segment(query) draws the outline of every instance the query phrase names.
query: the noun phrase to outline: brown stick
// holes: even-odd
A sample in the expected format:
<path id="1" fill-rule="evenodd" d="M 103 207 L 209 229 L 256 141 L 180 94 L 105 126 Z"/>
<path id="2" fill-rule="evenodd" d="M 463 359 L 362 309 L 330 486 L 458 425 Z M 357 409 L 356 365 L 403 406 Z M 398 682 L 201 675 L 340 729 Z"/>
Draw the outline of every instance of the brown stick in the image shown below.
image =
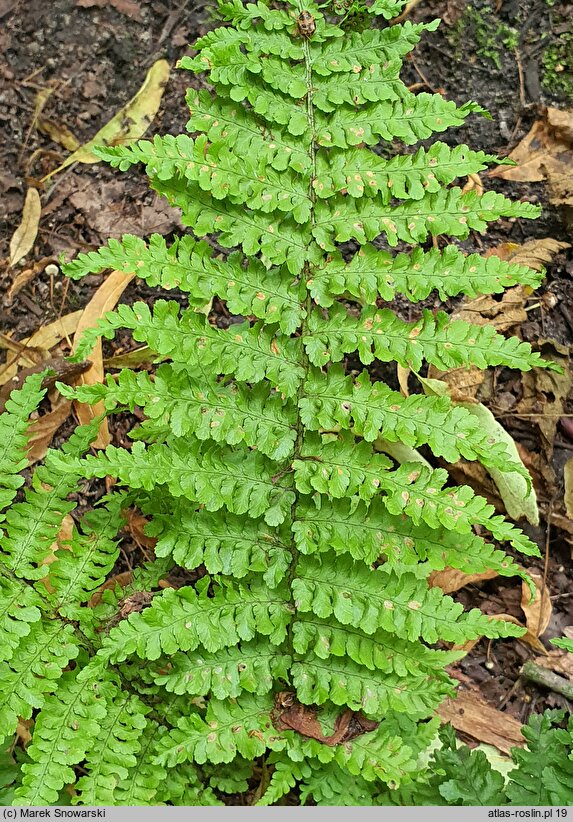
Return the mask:
<path id="1" fill-rule="evenodd" d="M 521 676 L 527 680 L 543 686 L 551 690 L 564 696 L 570 700 L 573 700 L 573 682 L 568 681 L 567 679 L 531 661 L 527 661 L 523 666 L 521 670 Z"/>

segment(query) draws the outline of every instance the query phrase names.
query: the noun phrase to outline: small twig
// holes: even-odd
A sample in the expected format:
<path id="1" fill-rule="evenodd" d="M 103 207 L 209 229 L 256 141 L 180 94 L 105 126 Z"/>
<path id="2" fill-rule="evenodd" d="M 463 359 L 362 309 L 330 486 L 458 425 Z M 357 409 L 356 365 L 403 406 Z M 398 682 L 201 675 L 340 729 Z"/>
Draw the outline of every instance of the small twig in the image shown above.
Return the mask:
<path id="1" fill-rule="evenodd" d="M 564 696 L 569 700 L 573 700 L 573 682 L 568 681 L 567 679 L 531 661 L 527 661 L 523 666 L 521 672 L 521 677 L 536 684 L 541 685 L 551 690 Z"/>
<path id="2" fill-rule="evenodd" d="M 519 90 L 520 102 L 523 109 L 526 105 L 525 86 L 523 68 L 520 54 L 517 48 L 514 51 L 518 71 L 519 81 Z"/>

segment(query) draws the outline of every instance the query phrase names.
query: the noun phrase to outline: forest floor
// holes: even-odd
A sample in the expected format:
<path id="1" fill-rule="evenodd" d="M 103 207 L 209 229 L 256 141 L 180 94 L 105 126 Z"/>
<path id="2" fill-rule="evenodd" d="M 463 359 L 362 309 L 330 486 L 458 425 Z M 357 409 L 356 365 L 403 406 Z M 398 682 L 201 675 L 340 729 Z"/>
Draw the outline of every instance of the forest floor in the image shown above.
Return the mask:
<path id="1" fill-rule="evenodd" d="M 541 514 L 540 525 L 523 525 L 540 547 L 543 558 L 523 561 L 539 580 L 539 600 L 523 610 L 521 581 L 511 578 L 446 583 L 464 605 L 515 618 L 530 628 L 530 641 L 479 641 L 454 671 L 469 694 L 478 695 L 495 711 L 493 722 L 505 717 L 521 721 L 547 707 L 573 707 L 564 697 L 519 677 L 523 663 L 533 657 L 573 680 L 572 656 L 552 650 L 547 641 L 573 626 L 573 526 L 564 499 L 564 467 L 573 456 L 573 377 L 569 357 L 573 344 L 573 248 L 573 186 L 565 195 L 547 169 L 573 159 L 573 18 L 570 1 L 545 0 L 422 0 L 410 11 L 410 19 L 420 22 L 442 17 L 441 28 L 427 35 L 406 64 L 405 81 L 419 90 L 439 92 L 461 104 L 471 98 L 490 111 L 492 119 L 474 116 L 446 139 L 504 157 L 514 150 L 537 121 L 537 138 L 522 150 L 543 155 L 526 181 L 482 177 L 480 185 L 541 204 L 544 212 L 537 222 L 499 221 L 486 237 L 474 236 L 463 248 L 514 255 L 522 246 L 547 259 L 547 282 L 534 295 L 515 290 L 509 300 L 472 304 L 471 311 L 532 343 L 565 366 L 565 376 L 499 374 L 481 387 L 478 398 L 490 407 L 514 439 L 533 476 Z M 137 169 L 122 174 L 102 164 L 74 164 L 40 185 L 39 180 L 62 163 L 69 154 L 60 141 L 85 143 L 138 92 L 151 65 L 164 57 L 172 71 L 159 110 L 147 133 L 182 133 L 187 117 L 184 95 L 191 78 L 174 66 L 193 40 L 212 27 L 205 0 L 0 0 L 0 217 L 0 384 L 42 357 L 66 354 L 80 315 L 105 278 L 91 275 L 78 283 L 66 281 L 57 267 L 62 252 L 68 259 L 123 234 L 168 234 L 179 226 L 178 213 L 149 191 L 144 173 Z M 21 222 L 27 187 L 38 187 L 42 198 L 39 228 L 31 251 L 10 267 L 10 240 Z M 73 427 L 73 412 L 68 406 L 54 407 L 39 439 L 37 457 L 51 438 L 58 445 Z M 486 478 L 458 465 L 452 475 L 499 503 Z M 137 564 L 141 546 L 134 529 L 123 541 L 121 571 Z M 110 428 L 114 443 L 123 445 L 132 420 L 118 417 Z M 547 125 L 546 106 L 563 111 L 564 125 L 556 136 Z M 131 283 L 121 299 L 148 299 L 152 293 L 143 283 Z M 129 341 L 120 339 L 103 351 L 108 358 L 120 354 Z M 415 317 L 416 307 L 399 304 L 395 307 Z M 458 715 L 459 730 L 468 730 Z"/>

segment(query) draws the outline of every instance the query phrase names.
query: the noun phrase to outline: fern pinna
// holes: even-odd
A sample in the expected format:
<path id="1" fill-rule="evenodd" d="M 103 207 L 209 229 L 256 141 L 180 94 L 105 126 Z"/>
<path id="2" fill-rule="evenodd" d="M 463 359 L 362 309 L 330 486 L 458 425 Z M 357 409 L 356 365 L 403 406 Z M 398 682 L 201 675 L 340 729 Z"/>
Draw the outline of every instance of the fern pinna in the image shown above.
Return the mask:
<path id="1" fill-rule="evenodd" d="M 466 238 L 500 217 L 533 218 L 538 209 L 494 193 L 466 192 L 452 183 L 497 161 L 493 156 L 440 142 L 388 158 L 376 148 L 395 141 L 408 146 L 463 123 L 478 105 L 457 106 L 436 94 L 412 94 L 399 78 L 402 60 L 435 23 L 371 26 L 375 17 L 389 22 L 405 6 L 404 0 L 271 3 L 218 0 L 223 25 L 199 40 L 180 66 L 207 78 L 207 90 L 189 90 L 189 133 L 98 150 L 98 156 L 123 170 L 143 162 L 154 189 L 179 208 L 189 232 L 175 239 L 126 237 L 68 263 L 71 278 L 111 269 L 134 272 L 150 285 L 184 292 L 185 299 L 121 306 L 85 336 L 77 356 L 84 357 L 97 339 L 127 328 L 161 363 L 154 373 L 125 370 L 100 385 L 60 390 L 84 402 L 103 401 L 108 412 L 142 407 L 146 420 L 133 432 L 134 445 L 85 456 L 91 432 L 80 429 L 63 453 L 52 451 L 24 500 L 15 503 L 6 517 L 2 559 L 8 606 L 4 615 L 6 646 L 2 677 L 3 729 L 11 734 L 19 717 L 36 719 L 21 782 L 13 791 L 16 804 L 55 802 L 82 763 L 71 801 L 87 804 L 212 804 L 249 789 L 252 801 L 270 805 L 296 787 L 301 797 L 361 804 L 416 778 L 418 756 L 436 735 L 436 707 L 455 689 L 444 668 L 463 653 L 435 645 L 520 634 L 520 628 L 464 608 L 427 582 L 431 570 L 452 566 L 469 573 L 489 567 L 506 576 L 524 573 L 495 543 L 534 555 L 538 548 L 468 487 L 451 486 L 446 471 L 415 459 L 418 446 L 451 463 L 464 456 L 494 470 L 523 472 L 500 443 L 491 441 L 471 414 L 445 397 L 403 396 L 380 379 L 379 363 L 396 363 L 410 369 L 501 366 L 525 370 L 547 364 L 521 341 L 424 309 L 409 323 L 387 306 L 399 294 L 416 303 L 435 290 L 442 297 L 497 293 L 514 284 L 538 285 L 539 275 L 525 267 L 471 254 L 431 238 Z M 86 603 L 115 563 L 122 508 L 137 506 L 149 520 L 148 535 L 157 539 L 154 560 L 138 569 L 128 590 L 107 591 L 95 608 Z M 119 479 L 118 489 L 76 527 L 70 546 L 43 565 L 79 477 Z M 15 497 L 21 463 L 16 461 L 2 492 L 5 506 Z M 189 572 L 180 588 L 158 586 L 174 565 Z M 406 445 L 413 460 L 399 463 L 379 448 Z M 22 439 L 26 408 L 14 409 L 20 428 L 6 422 L 14 437 Z M 221 328 L 212 301 L 231 319 Z M 35 521 L 33 532 L 21 534 L 25 516 Z M 40 383 L 22 389 L 34 400 Z"/>

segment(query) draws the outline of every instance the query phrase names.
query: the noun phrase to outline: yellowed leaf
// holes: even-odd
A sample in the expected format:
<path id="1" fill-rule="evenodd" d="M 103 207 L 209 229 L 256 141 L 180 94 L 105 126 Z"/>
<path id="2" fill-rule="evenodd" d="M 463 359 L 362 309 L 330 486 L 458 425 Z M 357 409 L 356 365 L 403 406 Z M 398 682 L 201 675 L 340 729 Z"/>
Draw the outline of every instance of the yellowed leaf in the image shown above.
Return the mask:
<path id="1" fill-rule="evenodd" d="M 47 136 L 53 141 L 61 145 L 69 151 L 74 151 L 78 149 L 81 144 L 69 129 L 64 125 L 45 117 L 41 116 L 37 119 L 36 126 L 39 131 Z"/>
<path id="2" fill-rule="evenodd" d="M 113 271 L 104 281 L 85 308 L 76 328 L 73 347 L 74 352 L 85 330 L 94 326 L 103 315 L 115 307 L 124 290 L 134 277 L 134 273 L 127 273 L 120 271 Z M 92 351 L 88 356 L 92 363 L 92 367 L 80 377 L 78 385 L 90 385 L 103 382 L 104 376 L 104 371 L 101 339 L 98 339 Z M 105 413 L 105 406 L 101 401 L 93 406 L 74 401 L 74 409 L 81 425 L 87 424 L 96 417 Z M 103 419 L 97 437 L 93 444 L 94 448 L 105 448 L 111 441 L 107 420 Z"/>
<path id="3" fill-rule="evenodd" d="M 66 159 L 63 164 L 42 179 L 42 183 L 72 164 L 78 162 L 89 164 L 100 162 L 99 158 L 93 154 L 93 148 L 102 145 L 106 146 L 129 143 L 142 137 L 157 113 L 170 72 L 169 62 L 162 59 L 155 62 L 149 70 L 142 86 L 135 96 L 90 140 L 81 146 Z"/>
<path id="4" fill-rule="evenodd" d="M 447 567 L 440 571 L 435 571 L 431 573 L 428 579 L 428 584 L 432 587 L 439 587 L 445 595 L 456 591 L 467 585 L 477 582 L 488 580 L 498 576 L 497 572 L 490 569 L 480 573 L 466 574 L 457 569 Z"/>
<path id="5" fill-rule="evenodd" d="M 65 421 L 70 414 L 72 405 L 69 401 L 61 399 L 50 412 L 43 415 L 33 422 L 29 428 L 28 451 L 28 461 L 30 465 L 43 459 L 47 451 L 56 432 Z"/>
<path id="6" fill-rule="evenodd" d="M 33 247 L 37 235 L 41 211 L 41 203 L 38 191 L 34 188 L 29 188 L 27 192 L 23 208 L 22 217 L 20 224 L 13 234 L 10 243 L 10 255 L 9 262 L 10 266 L 16 265 Z"/>
<path id="7" fill-rule="evenodd" d="M 408 379 L 411 372 L 409 368 L 404 367 L 399 364 L 397 366 L 397 376 L 401 392 L 404 397 L 409 397 Z"/>
<path id="8" fill-rule="evenodd" d="M 545 648 L 537 639 L 546 631 L 552 612 L 552 606 L 548 589 L 540 575 L 536 574 L 529 574 L 535 585 L 536 592 L 532 602 L 531 599 L 531 591 L 526 583 L 522 581 L 522 588 L 521 607 L 525 615 L 526 620 L 527 634 L 521 639 L 534 647 L 539 647 L 545 654 Z"/>

